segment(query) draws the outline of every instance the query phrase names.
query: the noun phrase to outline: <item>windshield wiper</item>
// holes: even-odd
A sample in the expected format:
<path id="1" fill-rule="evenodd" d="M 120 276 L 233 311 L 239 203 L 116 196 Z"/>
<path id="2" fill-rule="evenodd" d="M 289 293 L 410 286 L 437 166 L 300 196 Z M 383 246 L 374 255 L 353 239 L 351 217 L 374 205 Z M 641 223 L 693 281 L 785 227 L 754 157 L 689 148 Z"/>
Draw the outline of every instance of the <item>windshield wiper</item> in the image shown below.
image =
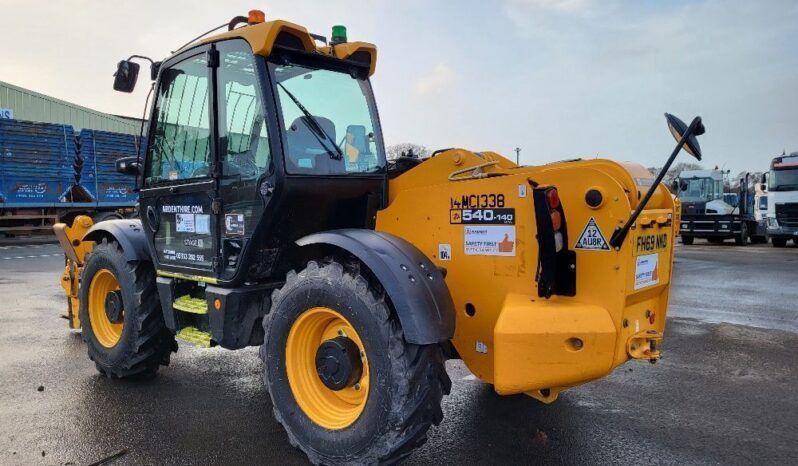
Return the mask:
<path id="1" fill-rule="evenodd" d="M 284 91 L 305 116 L 308 125 L 319 143 L 330 156 L 334 160 L 343 160 L 343 153 L 340 148 L 336 145 L 334 141 L 326 132 L 321 125 L 317 122 L 315 118 L 293 94 L 281 83 L 277 83 Z M 324 138 L 331 143 L 332 147 L 335 149 L 335 153 L 329 149 L 329 146 L 321 139 Z"/>

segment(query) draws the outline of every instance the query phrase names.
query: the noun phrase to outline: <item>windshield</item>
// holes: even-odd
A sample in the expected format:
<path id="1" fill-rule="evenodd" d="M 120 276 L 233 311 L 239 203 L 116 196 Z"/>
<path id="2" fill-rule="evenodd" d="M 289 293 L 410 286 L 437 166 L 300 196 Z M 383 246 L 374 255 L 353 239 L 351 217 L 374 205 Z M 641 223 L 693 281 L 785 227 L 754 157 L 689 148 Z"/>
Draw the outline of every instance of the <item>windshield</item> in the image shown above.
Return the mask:
<path id="1" fill-rule="evenodd" d="M 798 168 L 791 168 L 789 169 L 775 169 L 770 171 L 768 182 L 768 191 L 789 191 L 798 190 Z"/>
<path id="2" fill-rule="evenodd" d="M 354 174 L 380 172 L 385 166 L 385 158 L 369 81 L 354 78 L 346 73 L 291 64 L 287 65 L 270 63 L 269 68 L 275 81 L 285 137 L 284 141 L 286 168 L 289 173 L 316 174 Z"/>
<path id="3" fill-rule="evenodd" d="M 684 201 L 691 201 L 695 202 L 700 201 L 706 202 L 722 198 L 723 196 L 722 187 L 723 189 L 722 181 L 709 178 L 690 178 L 681 180 L 681 185 L 685 188 L 678 193 L 678 198 Z"/>

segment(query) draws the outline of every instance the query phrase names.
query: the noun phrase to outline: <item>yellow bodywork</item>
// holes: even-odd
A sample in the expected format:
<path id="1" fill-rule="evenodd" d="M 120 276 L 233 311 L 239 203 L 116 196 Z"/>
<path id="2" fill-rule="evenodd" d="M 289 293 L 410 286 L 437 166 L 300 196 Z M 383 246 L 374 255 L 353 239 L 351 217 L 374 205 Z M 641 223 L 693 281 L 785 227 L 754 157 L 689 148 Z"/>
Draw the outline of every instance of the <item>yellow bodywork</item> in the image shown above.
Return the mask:
<path id="1" fill-rule="evenodd" d="M 604 376 L 630 358 L 656 360 L 665 322 L 675 233 L 673 198 L 661 184 L 619 250 L 576 250 L 576 293 L 574 297 L 553 296 L 549 299 L 538 298 L 536 279 L 538 249 L 531 183 L 557 187 L 567 222 L 568 248 L 572 249 L 592 218 L 608 242 L 614 230 L 625 222 L 654 179 L 643 166 L 600 160 L 566 162 L 523 168 L 496 153 L 484 152 L 479 154 L 457 149 L 441 153 L 389 182 L 389 206 L 377 214 L 377 229 L 405 238 L 447 271 L 446 281 L 455 302 L 457 325 L 453 342 L 462 359 L 477 377 L 493 384 L 499 394 L 527 393 L 546 402 L 553 401 L 561 389 Z M 465 198 L 488 207 L 494 197 L 502 196 L 504 207 L 515 209 L 515 255 L 465 255 L 465 229 L 476 225 L 457 224 L 457 202 Z M 655 268 L 656 282 L 634 289 L 638 257 L 655 254 Z M 481 176 L 450 182 L 450 174 L 481 165 Z M 592 188 L 601 192 L 604 201 L 594 209 L 586 204 L 585 193 Z M 438 255 L 441 250 L 450 251 L 445 258 Z"/>
<path id="2" fill-rule="evenodd" d="M 279 42 L 280 34 L 287 34 L 296 39 L 295 43 L 301 44 L 302 48 L 305 52 L 330 55 L 343 60 L 352 58 L 356 53 L 361 52 L 368 54 L 369 58 L 369 75 L 373 75 L 376 68 L 377 49 L 375 45 L 367 42 L 350 42 L 333 45 L 318 45 L 303 26 L 282 20 L 275 20 L 239 28 L 203 39 L 199 43 L 209 43 L 229 39 L 240 38 L 246 40 L 252 49 L 253 54 L 267 57 L 271 55 L 275 44 Z"/>
<path id="3" fill-rule="evenodd" d="M 79 314 L 79 298 L 78 294 L 80 281 L 80 272 L 85 262 L 86 256 L 94 248 L 94 241 L 83 241 L 83 237 L 93 225 L 92 218 L 81 214 L 74 219 L 71 226 L 60 222 L 54 226 L 54 232 L 65 255 L 65 265 L 61 280 L 61 285 L 68 297 L 68 317 L 70 328 L 75 329 L 81 329 Z"/>

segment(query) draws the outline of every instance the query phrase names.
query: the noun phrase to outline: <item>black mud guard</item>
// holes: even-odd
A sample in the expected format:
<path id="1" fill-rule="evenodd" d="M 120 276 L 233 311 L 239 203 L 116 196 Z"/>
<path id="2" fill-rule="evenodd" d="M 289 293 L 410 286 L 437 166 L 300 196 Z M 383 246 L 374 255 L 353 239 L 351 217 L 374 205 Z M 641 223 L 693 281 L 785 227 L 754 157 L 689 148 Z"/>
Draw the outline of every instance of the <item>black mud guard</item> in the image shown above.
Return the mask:
<path id="1" fill-rule="evenodd" d="M 83 238 L 84 241 L 90 241 L 101 242 L 103 238 L 114 239 L 120 246 L 127 261 L 138 261 L 143 260 L 150 261 L 151 257 L 148 249 L 146 236 L 139 219 L 114 219 L 100 222 L 92 226 Z"/>
<path id="2" fill-rule="evenodd" d="M 395 308 L 407 342 L 418 345 L 439 343 L 453 339 L 455 327 L 455 313 L 453 301 L 441 271 L 420 251 L 412 244 L 391 234 L 363 229 L 340 229 L 308 235 L 296 241 L 299 246 L 305 246 L 317 244 L 332 245 L 347 251 L 365 264 L 379 281 Z"/>

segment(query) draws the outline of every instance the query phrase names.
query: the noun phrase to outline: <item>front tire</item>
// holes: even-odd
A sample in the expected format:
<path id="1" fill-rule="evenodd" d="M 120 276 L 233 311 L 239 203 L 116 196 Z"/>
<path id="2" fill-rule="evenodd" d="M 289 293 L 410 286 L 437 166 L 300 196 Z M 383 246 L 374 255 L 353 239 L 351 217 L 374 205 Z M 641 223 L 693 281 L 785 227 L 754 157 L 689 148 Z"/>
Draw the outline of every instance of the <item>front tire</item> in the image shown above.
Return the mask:
<path id="1" fill-rule="evenodd" d="M 426 432 L 432 424 L 438 425 L 443 417 L 440 405 L 443 395 L 449 393 L 451 383 L 446 373 L 440 345 L 414 345 L 406 342 L 398 318 L 386 302 L 380 285 L 372 284 L 358 272 L 346 272 L 339 262 L 320 265 L 311 261 L 300 273 L 289 272 L 285 286 L 273 293 L 271 311 L 264 319 L 265 339 L 260 351 L 264 364 L 264 380 L 271 396 L 275 418 L 285 428 L 291 444 L 301 449 L 313 464 L 384 464 L 399 461 L 426 441 Z M 339 338 L 348 339 L 357 346 L 350 349 L 361 354 L 362 370 L 352 377 L 343 376 L 348 382 L 344 388 L 331 388 L 322 378 L 323 369 L 318 369 L 319 348 Z"/>
<path id="2" fill-rule="evenodd" d="M 748 244 L 749 234 L 748 230 L 748 226 L 746 222 L 742 222 L 740 226 L 740 233 L 735 236 L 735 244 L 739 246 L 744 246 Z"/>
<path id="3" fill-rule="evenodd" d="M 787 243 L 787 239 L 781 238 L 771 238 L 771 240 L 773 247 L 780 247 L 778 248 L 786 247 Z"/>
<path id="4" fill-rule="evenodd" d="M 110 378 L 148 378 L 156 373 L 160 365 L 168 365 L 171 353 L 178 349 L 174 337 L 164 324 L 156 288 L 154 271 L 150 262 L 136 261 L 128 262 L 116 242 L 104 240 L 91 251 L 82 272 L 80 290 L 80 317 L 83 340 L 87 343 L 89 358 L 95 362 L 98 371 Z"/>

